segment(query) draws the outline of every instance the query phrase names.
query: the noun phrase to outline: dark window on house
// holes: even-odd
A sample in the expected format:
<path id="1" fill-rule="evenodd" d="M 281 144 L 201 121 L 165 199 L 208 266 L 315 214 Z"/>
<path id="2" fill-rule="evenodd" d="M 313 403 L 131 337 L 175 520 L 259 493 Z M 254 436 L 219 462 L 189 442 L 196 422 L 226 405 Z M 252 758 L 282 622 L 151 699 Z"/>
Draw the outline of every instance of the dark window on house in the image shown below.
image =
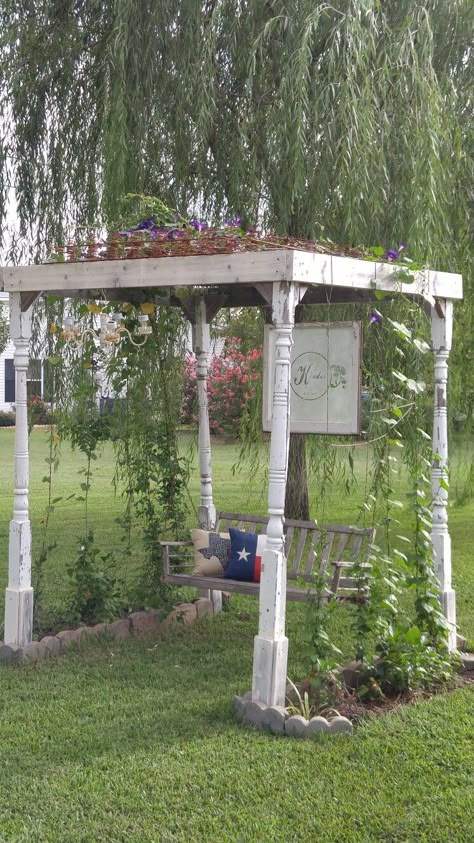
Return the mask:
<path id="1" fill-rule="evenodd" d="M 27 374 L 27 392 L 28 398 L 34 396 L 41 396 L 41 361 L 37 360 L 31 360 L 29 366 Z M 14 403 L 16 398 L 15 393 L 15 376 L 14 363 L 13 359 L 5 359 L 5 394 L 4 401 L 7 403 Z"/>
<path id="2" fill-rule="evenodd" d="M 5 365 L 5 386 L 4 393 L 5 391 L 4 399 L 6 403 L 15 403 L 15 375 L 13 359 L 5 359 L 4 363 Z"/>

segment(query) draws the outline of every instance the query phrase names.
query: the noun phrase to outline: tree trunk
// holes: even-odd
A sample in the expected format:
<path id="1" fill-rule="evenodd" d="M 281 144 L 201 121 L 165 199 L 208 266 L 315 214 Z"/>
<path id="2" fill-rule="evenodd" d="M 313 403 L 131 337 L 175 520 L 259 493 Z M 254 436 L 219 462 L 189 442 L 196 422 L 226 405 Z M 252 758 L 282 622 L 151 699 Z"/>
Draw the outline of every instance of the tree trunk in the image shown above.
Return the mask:
<path id="1" fill-rule="evenodd" d="M 291 433 L 290 438 L 288 472 L 285 502 L 285 517 L 300 520 L 309 520 L 309 503 L 306 464 L 305 443 L 305 434 Z"/>

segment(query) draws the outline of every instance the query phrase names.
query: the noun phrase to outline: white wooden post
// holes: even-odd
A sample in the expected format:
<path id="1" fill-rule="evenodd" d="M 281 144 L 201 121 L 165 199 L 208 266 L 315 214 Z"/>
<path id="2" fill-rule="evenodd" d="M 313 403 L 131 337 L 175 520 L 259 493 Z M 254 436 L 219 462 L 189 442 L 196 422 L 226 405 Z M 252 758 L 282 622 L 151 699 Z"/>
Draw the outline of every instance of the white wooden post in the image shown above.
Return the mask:
<path id="1" fill-rule="evenodd" d="M 33 603 L 33 590 L 31 586 L 31 530 L 28 507 L 29 464 L 27 402 L 27 372 L 29 360 L 29 343 L 31 336 L 31 308 L 25 312 L 21 311 L 20 293 L 11 293 L 10 298 L 10 334 L 15 347 L 14 356 L 15 377 L 16 381 L 15 402 L 16 410 L 14 468 L 14 495 L 13 516 L 9 529 L 9 575 L 5 598 L 5 628 L 4 635 L 5 643 L 25 646 L 32 641 Z"/>
<path id="2" fill-rule="evenodd" d="M 195 316 L 195 323 L 193 327 L 193 341 L 197 364 L 198 418 L 198 439 L 200 482 L 200 504 L 198 508 L 198 524 L 202 529 L 211 530 L 216 527 L 216 509 L 213 502 L 211 462 L 211 447 L 207 387 L 210 347 L 210 333 L 206 309 L 206 303 L 204 298 L 199 298 L 196 303 Z M 207 596 L 212 600 L 215 614 L 222 610 L 222 591 L 207 591 L 201 594 Z"/>
<path id="3" fill-rule="evenodd" d="M 272 400 L 272 419 L 269 469 L 267 547 L 262 558 L 259 605 L 259 629 L 254 644 L 252 699 L 270 705 L 285 705 L 288 641 L 285 635 L 286 585 L 287 574 L 284 544 L 284 512 L 290 429 L 290 359 L 296 299 L 294 285 L 283 282 L 273 284 L 273 320 L 275 327 L 275 370 Z"/>
<path id="4" fill-rule="evenodd" d="M 434 355 L 434 391 L 433 451 L 439 458 L 433 458 L 432 469 L 432 529 L 431 533 L 434 561 L 439 582 L 441 604 L 449 627 L 448 643 L 450 651 L 457 650 L 456 633 L 456 608 L 455 593 L 452 587 L 451 541 L 448 528 L 448 491 L 440 485 L 440 481 L 447 480 L 448 455 L 447 398 L 448 357 L 452 342 L 453 304 L 452 300 L 439 300 L 431 310 L 432 344 Z"/>

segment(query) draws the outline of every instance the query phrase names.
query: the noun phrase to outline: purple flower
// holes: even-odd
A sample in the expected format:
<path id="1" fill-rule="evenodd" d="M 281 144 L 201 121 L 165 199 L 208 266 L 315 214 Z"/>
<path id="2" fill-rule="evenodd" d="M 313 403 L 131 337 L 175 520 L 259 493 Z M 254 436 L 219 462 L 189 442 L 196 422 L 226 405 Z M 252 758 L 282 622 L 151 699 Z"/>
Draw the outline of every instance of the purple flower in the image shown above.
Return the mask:
<path id="1" fill-rule="evenodd" d="M 399 256 L 399 252 L 398 251 L 393 249 L 390 249 L 385 252 L 385 258 L 390 261 L 397 260 Z"/>
<path id="2" fill-rule="evenodd" d="M 167 236 L 167 240 L 176 240 L 186 236 L 184 230 L 180 229 L 172 229 L 168 232 Z"/>
<path id="3" fill-rule="evenodd" d="M 207 230 L 208 227 L 206 223 L 194 218 L 189 221 L 189 225 L 193 228 L 198 231 L 203 231 Z"/>
<path id="4" fill-rule="evenodd" d="M 240 216 L 236 216 L 236 217 L 230 219 L 224 220 L 224 226 L 231 227 L 240 227 L 241 222 L 241 218 Z"/>
<path id="5" fill-rule="evenodd" d="M 381 323 L 382 319 L 381 315 L 377 312 L 373 311 L 368 313 L 369 324 L 377 324 Z"/>
<path id="6" fill-rule="evenodd" d="M 400 252 L 407 249 L 407 244 L 403 243 L 400 243 L 399 246 L 398 251 Z"/>
<path id="7" fill-rule="evenodd" d="M 159 237 L 164 237 L 168 234 L 168 229 L 164 226 L 160 226 L 156 227 L 156 225 L 150 232 L 150 237 L 151 235 L 152 239 L 156 239 Z"/>
<path id="8" fill-rule="evenodd" d="M 133 230 L 139 231 L 142 230 L 148 230 L 152 229 L 155 225 L 155 221 L 154 217 L 150 217 L 143 220 L 138 223 Z"/>

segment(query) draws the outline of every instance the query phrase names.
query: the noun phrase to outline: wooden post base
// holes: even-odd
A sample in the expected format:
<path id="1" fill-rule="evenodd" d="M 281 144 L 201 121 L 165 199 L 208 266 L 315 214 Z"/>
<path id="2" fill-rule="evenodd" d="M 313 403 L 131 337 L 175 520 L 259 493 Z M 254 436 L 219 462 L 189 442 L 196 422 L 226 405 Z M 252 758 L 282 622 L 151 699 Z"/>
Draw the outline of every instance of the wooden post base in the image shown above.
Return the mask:
<path id="1" fill-rule="evenodd" d="M 5 594 L 5 623 L 4 640 L 5 644 L 24 647 L 31 643 L 32 639 L 33 607 L 33 588 L 29 587 L 25 588 L 13 588 L 7 587 Z"/>
<path id="2" fill-rule="evenodd" d="M 270 640 L 257 635 L 254 640 L 253 678 L 252 689 L 252 700 L 270 706 L 285 706 L 285 697 L 288 651 L 288 640 L 285 636 Z"/>

